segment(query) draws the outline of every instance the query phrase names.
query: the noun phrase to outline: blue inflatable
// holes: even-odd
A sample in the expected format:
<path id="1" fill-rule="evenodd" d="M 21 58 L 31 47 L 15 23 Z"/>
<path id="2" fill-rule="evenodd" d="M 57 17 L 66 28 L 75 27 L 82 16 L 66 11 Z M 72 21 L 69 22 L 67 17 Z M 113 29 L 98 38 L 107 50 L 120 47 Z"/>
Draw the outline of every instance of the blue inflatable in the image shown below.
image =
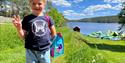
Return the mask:
<path id="1" fill-rule="evenodd" d="M 51 50 L 50 48 L 50 53 L 51 57 L 57 57 L 64 54 L 64 40 L 61 33 L 57 33 L 57 34 L 54 39 L 50 40 L 52 41 Z"/>

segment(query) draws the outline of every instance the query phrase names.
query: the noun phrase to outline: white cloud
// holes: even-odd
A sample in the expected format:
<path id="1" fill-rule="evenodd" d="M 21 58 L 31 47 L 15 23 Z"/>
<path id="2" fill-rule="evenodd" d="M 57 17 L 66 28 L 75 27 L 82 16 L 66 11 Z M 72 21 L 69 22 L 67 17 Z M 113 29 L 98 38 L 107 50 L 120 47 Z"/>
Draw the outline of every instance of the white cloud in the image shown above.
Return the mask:
<path id="1" fill-rule="evenodd" d="M 82 0 L 75 0 L 72 2 L 78 3 L 84 1 Z"/>
<path id="2" fill-rule="evenodd" d="M 59 6 L 63 6 L 67 7 L 71 6 L 71 3 L 67 2 L 69 1 L 63 0 L 52 0 L 52 3 Z"/>
<path id="3" fill-rule="evenodd" d="M 100 16 L 100 14 L 105 15 L 109 14 L 108 15 L 112 12 L 106 11 L 103 10 L 108 10 L 106 9 L 111 10 L 121 10 L 122 6 L 122 4 L 119 4 L 115 6 L 113 6 L 110 4 L 104 4 L 102 5 L 93 5 L 89 6 L 80 13 L 75 12 L 74 10 L 69 10 L 63 11 L 63 15 L 64 15 L 68 18 L 76 19 L 80 19 L 87 16 L 94 16 L 95 15 Z M 98 11 L 102 11 L 98 13 L 97 14 Z"/>
<path id="4" fill-rule="evenodd" d="M 119 3 L 117 5 L 111 8 L 111 9 L 116 10 L 120 10 L 124 7 L 122 7 L 122 3 L 125 2 L 125 0 L 104 0 L 104 2 L 109 3 Z"/>
<path id="5" fill-rule="evenodd" d="M 67 11 L 63 11 L 63 14 L 67 16 L 86 16 L 84 14 L 80 13 L 76 13 L 75 11 L 71 10 L 65 10 Z"/>
<path id="6" fill-rule="evenodd" d="M 105 4 L 103 5 L 94 5 L 96 6 L 92 5 L 90 6 L 83 11 L 84 13 L 92 15 L 94 12 L 107 9 L 111 9 L 113 7 L 109 4 Z"/>
<path id="7" fill-rule="evenodd" d="M 65 10 L 67 11 L 63 11 L 63 16 L 64 14 L 65 18 L 75 19 L 75 20 L 83 18 L 83 16 L 84 16 L 86 15 L 82 13 L 78 13 L 73 10 Z"/>
<path id="8" fill-rule="evenodd" d="M 104 0 L 104 2 L 111 3 L 121 3 L 125 2 L 125 0 Z"/>
<path id="9" fill-rule="evenodd" d="M 75 17 L 79 18 L 79 19 L 83 17 L 97 15 L 95 13 L 98 11 L 109 9 L 114 9 L 119 6 L 113 7 L 109 4 L 105 4 L 103 5 L 92 5 L 83 10 L 83 12 L 79 13 L 76 12 L 72 10 L 67 10 L 63 12 L 63 15 L 68 16 L 73 19 L 73 18 L 77 18 Z M 107 12 L 104 13 L 107 14 Z M 79 16 L 80 17 L 78 17 L 78 16 Z"/>
<path id="10" fill-rule="evenodd" d="M 111 8 L 114 10 L 121 10 L 123 8 L 122 5 L 123 4 L 119 4 Z"/>

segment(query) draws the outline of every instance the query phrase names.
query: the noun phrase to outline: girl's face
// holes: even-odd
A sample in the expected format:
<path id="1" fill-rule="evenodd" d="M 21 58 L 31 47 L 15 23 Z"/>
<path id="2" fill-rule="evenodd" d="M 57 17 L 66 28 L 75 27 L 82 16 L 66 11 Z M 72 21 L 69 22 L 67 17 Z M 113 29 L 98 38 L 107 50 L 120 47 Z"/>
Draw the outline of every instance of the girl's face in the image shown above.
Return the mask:
<path id="1" fill-rule="evenodd" d="M 30 0 L 30 4 L 32 11 L 32 13 L 36 15 L 40 15 L 43 11 L 45 6 L 45 2 L 44 2 L 41 0 Z"/>

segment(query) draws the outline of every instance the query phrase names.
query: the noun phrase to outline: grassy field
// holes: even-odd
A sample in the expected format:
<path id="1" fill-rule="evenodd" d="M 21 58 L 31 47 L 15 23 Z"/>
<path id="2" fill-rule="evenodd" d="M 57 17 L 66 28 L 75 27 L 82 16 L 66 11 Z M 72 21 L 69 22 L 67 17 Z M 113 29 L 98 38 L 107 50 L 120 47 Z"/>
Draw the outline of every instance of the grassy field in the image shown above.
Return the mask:
<path id="1" fill-rule="evenodd" d="M 125 63 L 125 41 L 117 41 L 103 40 L 86 36 L 79 34 L 81 33 L 74 32 L 66 27 L 61 27 L 63 28 L 57 28 L 58 33 L 59 32 L 62 32 L 64 38 L 65 44 L 64 42 L 65 47 L 65 51 L 64 55 L 61 56 L 56 58 L 52 58 L 52 63 Z M 11 23 L 6 23 L 4 24 L 0 24 L 0 63 L 25 63 L 25 55 L 24 42 L 20 40 L 17 34 L 16 30 L 12 25 Z"/>

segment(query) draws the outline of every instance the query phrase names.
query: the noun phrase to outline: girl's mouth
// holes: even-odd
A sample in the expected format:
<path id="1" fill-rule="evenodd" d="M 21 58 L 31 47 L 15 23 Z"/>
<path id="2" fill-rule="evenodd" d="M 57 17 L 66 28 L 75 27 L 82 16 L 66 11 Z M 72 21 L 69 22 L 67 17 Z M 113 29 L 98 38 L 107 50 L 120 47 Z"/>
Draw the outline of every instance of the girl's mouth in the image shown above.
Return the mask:
<path id="1" fill-rule="evenodd" d="M 38 11 L 41 9 L 34 9 Z"/>

